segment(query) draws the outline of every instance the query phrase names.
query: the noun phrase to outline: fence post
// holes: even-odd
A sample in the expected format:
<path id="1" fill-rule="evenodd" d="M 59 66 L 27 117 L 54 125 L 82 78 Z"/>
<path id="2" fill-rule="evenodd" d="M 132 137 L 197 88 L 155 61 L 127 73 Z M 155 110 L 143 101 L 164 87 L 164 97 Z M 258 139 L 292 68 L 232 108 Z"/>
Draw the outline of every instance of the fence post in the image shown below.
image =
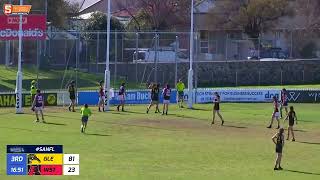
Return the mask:
<path id="1" fill-rule="evenodd" d="M 6 46 L 5 51 L 5 66 L 8 67 L 9 67 L 10 63 L 10 42 L 12 41 L 8 40 L 7 40 L 5 44 L 5 48 Z"/>
<path id="2" fill-rule="evenodd" d="M 238 71 L 236 71 L 235 75 L 237 76 L 235 78 L 236 82 L 236 87 L 238 87 Z"/>
<path id="3" fill-rule="evenodd" d="M 64 51 L 65 49 L 64 53 L 65 67 L 67 63 L 67 38 L 65 38 L 64 43 Z"/>
<path id="4" fill-rule="evenodd" d="M 281 85 L 283 85 L 283 70 L 281 70 L 280 74 L 281 78 L 280 76 L 281 80 Z"/>
<path id="5" fill-rule="evenodd" d="M 37 57 L 36 61 L 37 59 L 36 69 L 37 67 L 37 75 L 36 80 L 37 84 L 37 88 L 39 88 L 39 73 L 40 63 L 39 65 L 40 61 L 41 48 L 40 45 L 39 40 L 36 40 L 37 49 L 36 47 L 37 50 L 36 53 L 37 51 L 36 59 Z"/>
<path id="6" fill-rule="evenodd" d="M 261 86 L 261 72 L 259 68 L 258 75 L 258 85 Z"/>
<path id="7" fill-rule="evenodd" d="M 97 45 L 96 54 L 96 72 L 97 74 L 99 70 L 98 67 L 99 69 L 98 64 L 100 56 L 99 53 L 100 45 L 99 40 L 100 42 L 100 32 L 97 32 L 97 40 L 96 44 L 97 42 L 96 47 Z"/>
<path id="8" fill-rule="evenodd" d="M 228 58 L 228 33 L 226 37 L 225 48 L 225 59 L 227 62 Z"/>
<path id="9" fill-rule="evenodd" d="M 261 34 L 259 34 L 258 43 L 258 59 L 260 59 L 260 53 L 261 39 Z"/>
<path id="10" fill-rule="evenodd" d="M 175 46 L 176 44 L 175 49 L 175 80 L 174 84 L 176 84 L 178 80 L 178 60 L 179 46 L 179 38 L 180 37 L 176 36 L 176 41 Z"/>
<path id="11" fill-rule="evenodd" d="M 139 34 L 137 31 L 136 36 L 136 51 L 135 55 L 136 65 L 136 75 L 135 73 L 136 79 L 136 85 L 138 82 L 138 53 L 139 39 Z"/>
<path id="12" fill-rule="evenodd" d="M 79 56 L 80 50 L 79 52 L 80 46 L 80 32 L 78 32 L 76 40 L 76 64 L 75 73 L 76 81 L 75 79 L 76 83 L 76 88 L 77 90 L 79 86 L 78 85 L 78 70 L 79 66 L 78 68 L 79 62 Z"/>
<path id="13" fill-rule="evenodd" d="M 88 69 L 88 72 L 91 72 L 90 63 L 90 59 L 87 57 L 89 57 L 88 52 L 88 40 L 85 41 L 86 51 L 86 61 Z"/>
<path id="14" fill-rule="evenodd" d="M 290 53 L 290 59 L 293 59 L 293 30 L 291 30 L 291 40 Z"/>
<path id="15" fill-rule="evenodd" d="M 113 86 L 115 87 L 116 82 L 117 78 L 117 66 L 118 52 L 118 41 L 117 43 L 118 39 L 118 34 L 116 29 L 115 34 L 115 60 L 114 69 L 115 67 L 114 72 L 114 81 Z"/>
<path id="16" fill-rule="evenodd" d="M 304 84 L 305 81 L 305 70 L 303 70 L 302 73 L 302 80 Z"/>
<path id="17" fill-rule="evenodd" d="M 158 50 L 158 42 L 159 36 L 156 32 L 155 38 L 155 42 L 154 57 L 154 67 L 155 65 L 154 70 L 155 70 L 154 75 L 154 82 L 157 82 L 157 69 L 158 63 L 157 65 L 158 61 L 157 63 L 158 58 L 157 60 Z"/>

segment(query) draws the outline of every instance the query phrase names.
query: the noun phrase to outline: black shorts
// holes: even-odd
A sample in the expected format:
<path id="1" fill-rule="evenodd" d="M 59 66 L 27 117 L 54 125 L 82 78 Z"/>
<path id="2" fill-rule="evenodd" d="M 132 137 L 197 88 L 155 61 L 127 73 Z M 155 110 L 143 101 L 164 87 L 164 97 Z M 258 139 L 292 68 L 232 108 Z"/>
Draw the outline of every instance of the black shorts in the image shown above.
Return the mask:
<path id="1" fill-rule="evenodd" d="M 83 121 L 81 122 L 87 123 L 89 118 L 87 117 L 89 116 L 83 116 L 81 120 Z"/>
<path id="2" fill-rule="evenodd" d="M 281 145 L 276 145 L 276 153 L 282 153 L 283 149 L 283 146 Z"/>
<path id="3" fill-rule="evenodd" d="M 294 120 L 290 120 L 289 118 L 289 126 L 293 126 L 294 124 Z"/>
<path id="4" fill-rule="evenodd" d="M 214 110 L 219 111 L 220 109 L 220 105 L 219 104 L 215 104 L 214 106 Z"/>
<path id="5" fill-rule="evenodd" d="M 75 100 L 76 99 L 75 94 L 70 94 L 69 98 L 72 100 Z"/>
<path id="6" fill-rule="evenodd" d="M 184 98 L 184 92 L 183 91 L 179 91 L 178 94 L 178 96 L 179 100 L 183 100 Z"/>

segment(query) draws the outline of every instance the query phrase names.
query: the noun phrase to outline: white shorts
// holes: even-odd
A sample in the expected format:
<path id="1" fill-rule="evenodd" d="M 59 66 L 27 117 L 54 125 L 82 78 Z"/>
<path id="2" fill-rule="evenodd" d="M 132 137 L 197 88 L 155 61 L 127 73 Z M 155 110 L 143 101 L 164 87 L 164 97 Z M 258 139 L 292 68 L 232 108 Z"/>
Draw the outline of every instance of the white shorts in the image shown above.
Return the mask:
<path id="1" fill-rule="evenodd" d="M 280 116 L 280 112 L 274 112 L 272 115 L 273 118 L 279 118 Z"/>
<path id="2" fill-rule="evenodd" d="M 163 104 L 170 104 L 170 100 L 163 100 Z"/>
<path id="3" fill-rule="evenodd" d="M 124 95 L 119 95 L 118 98 L 119 101 L 124 101 L 125 99 Z"/>
<path id="4" fill-rule="evenodd" d="M 105 103 L 105 97 L 103 96 L 102 98 L 100 95 L 99 100 L 99 104 L 101 104 Z"/>
<path id="5" fill-rule="evenodd" d="M 43 111 L 43 107 L 34 107 L 35 112 Z"/>

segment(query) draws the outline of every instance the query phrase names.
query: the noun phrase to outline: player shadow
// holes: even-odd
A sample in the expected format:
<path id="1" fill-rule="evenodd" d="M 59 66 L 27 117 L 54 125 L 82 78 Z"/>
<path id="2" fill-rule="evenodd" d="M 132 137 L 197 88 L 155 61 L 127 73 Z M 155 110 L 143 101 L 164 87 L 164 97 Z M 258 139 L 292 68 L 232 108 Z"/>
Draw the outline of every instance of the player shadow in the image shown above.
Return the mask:
<path id="1" fill-rule="evenodd" d="M 296 129 L 296 130 L 293 131 L 297 132 L 308 132 L 308 131 Z"/>
<path id="2" fill-rule="evenodd" d="M 308 144 L 313 145 L 320 145 L 320 143 L 316 142 L 311 142 L 299 141 L 295 141 L 298 143 Z"/>
<path id="3" fill-rule="evenodd" d="M 45 115 L 45 117 L 49 117 L 60 118 L 64 118 L 66 117 L 54 115 Z M 68 117 L 68 119 L 79 120 L 80 120 L 80 118 L 76 118 Z M 48 124 L 48 123 L 47 122 L 47 124 Z"/>
<path id="4" fill-rule="evenodd" d="M 202 111 L 211 112 L 213 110 L 209 109 L 205 109 L 197 108 L 192 108 L 192 110 Z"/>
<path id="5" fill-rule="evenodd" d="M 106 134 L 92 133 L 85 133 L 85 135 L 94 136 L 99 136 L 103 137 L 112 136 L 107 134 Z"/>
<path id="6" fill-rule="evenodd" d="M 180 118 L 196 119 L 199 120 L 207 120 L 209 119 L 200 118 L 196 118 L 191 116 L 176 114 L 170 114 L 169 112 L 168 116 L 174 116 Z"/>
<path id="7" fill-rule="evenodd" d="M 66 124 L 58 123 L 46 122 L 45 124 L 51 125 L 62 126 L 66 126 Z"/>
<path id="8" fill-rule="evenodd" d="M 113 111 L 109 112 L 112 114 L 119 115 L 128 115 L 128 113 L 124 112 Z"/>
<path id="9" fill-rule="evenodd" d="M 223 127 L 227 127 L 241 129 L 247 129 L 248 127 L 241 126 L 227 125 L 223 125 Z"/>
<path id="10" fill-rule="evenodd" d="M 145 113 L 140 112 L 130 111 L 124 111 L 125 113 L 134 114 L 147 114 L 144 112 Z"/>
<path id="11" fill-rule="evenodd" d="M 312 175 L 316 175 L 320 176 L 320 173 L 307 172 L 303 171 L 292 170 L 288 169 L 284 169 L 283 171 L 293 172 L 296 173 L 305 174 Z"/>

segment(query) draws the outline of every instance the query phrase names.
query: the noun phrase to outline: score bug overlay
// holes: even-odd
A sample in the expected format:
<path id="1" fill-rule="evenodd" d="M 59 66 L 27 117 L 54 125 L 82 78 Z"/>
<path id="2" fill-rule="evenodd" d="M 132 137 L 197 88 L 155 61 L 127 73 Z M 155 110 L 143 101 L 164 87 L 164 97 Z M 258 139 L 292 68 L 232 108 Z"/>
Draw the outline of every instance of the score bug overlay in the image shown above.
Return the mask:
<path id="1" fill-rule="evenodd" d="M 80 168 L 79 167 L 80 158 L 79 154 L 63 154 L 63 145 L 7 145 L 7 175 L 21 175 L 19 176 L 28 175 L 64 175 L 79 175 Z"/>

